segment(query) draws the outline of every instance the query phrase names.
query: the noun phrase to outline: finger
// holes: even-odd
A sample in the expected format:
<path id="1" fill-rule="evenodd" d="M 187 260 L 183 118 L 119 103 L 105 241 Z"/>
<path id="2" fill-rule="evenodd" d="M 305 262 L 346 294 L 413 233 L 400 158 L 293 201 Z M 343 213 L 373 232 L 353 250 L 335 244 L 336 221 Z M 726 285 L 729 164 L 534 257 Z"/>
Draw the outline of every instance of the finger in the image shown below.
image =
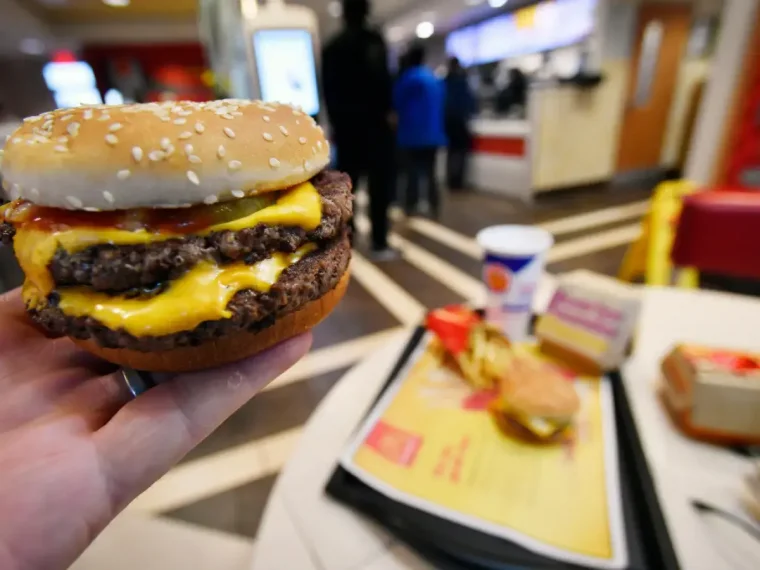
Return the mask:
<path id="1" fill-rule="evenodd" d="M 94 437 L 99 450 L 110 486 L 114 508 L 120 509 L 166 472 L 194 447 L 209 435 L 224 421 L 268 384 L 298 361 L 309 349 L 312 337 L 307 334 L 293 339 L 243 362 L 217 370 L 181 375 L 154 388 L 122 408 Z"/>
<path id="2" fill-rule="evenodd" d="M 62 380 L 66 376 L 58 373 L 72 369 L 82 370 L 82 380 L 92 377 L 105 375 L 115 370 L 115 366 L 80 349 L 68 338 L 50 340 L 38 335 L 21 345 L 12 349 L 0 350 L 0 388 L 4 395 L 4 400 L 13 400 L 15 390 L 27 390 L 32 384 L 39 395 L 54 400 L 70 390 L 72 386 Z"/>
<path id="3" fill-rule="evenodd" d="M 92 433 L 104 426 L 121 409 L 133 399 L 132 395 L 124 379 L 122 371 L 118 370 L 109 374 L 90 378 L 82 383 L 60 400 L 55 413 L 67 415 L 75 415 L 82 418 L 82 428 Z"/>

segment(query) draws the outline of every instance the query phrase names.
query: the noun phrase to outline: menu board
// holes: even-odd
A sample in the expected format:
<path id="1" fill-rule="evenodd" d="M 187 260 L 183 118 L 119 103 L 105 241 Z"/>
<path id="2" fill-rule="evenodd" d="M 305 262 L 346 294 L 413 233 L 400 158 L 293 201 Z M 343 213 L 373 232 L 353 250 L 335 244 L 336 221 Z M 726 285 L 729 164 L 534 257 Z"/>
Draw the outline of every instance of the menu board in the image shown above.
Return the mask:
<path id="1" fill-rule="evenodd" d="M 548 51 L 579 42 L 593 31 L 596 6 L 597 0 L 556 0 L 552 2 L 545 2 L 510 13 L 492 18 L 481 23 L 454 31 L 447 38 L 447 54 L 458 57 L 465 65 L 476 65 L 499 61 L 518 55 Z"/>

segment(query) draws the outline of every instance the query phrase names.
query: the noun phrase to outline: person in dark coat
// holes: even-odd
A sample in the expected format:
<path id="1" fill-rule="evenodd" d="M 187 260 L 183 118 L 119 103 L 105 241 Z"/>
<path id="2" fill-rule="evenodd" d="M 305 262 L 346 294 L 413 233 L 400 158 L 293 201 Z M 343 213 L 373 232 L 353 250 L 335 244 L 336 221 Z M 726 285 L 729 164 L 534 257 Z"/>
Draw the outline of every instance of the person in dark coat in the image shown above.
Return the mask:
<path id="1" fill-rule="evenodd" d="M 446 100 L 445 109 L 445 125 L 448 142 L 447 165 L 447 185 L 450 189 L 457 190 L 465 188 L 467 164 L 472 144 L 472 138 L 469 123 L 476 112 L 476 100 L 468 81 L 466 72 L 457 58 L 453 56 L 449 63 L 448 74 L 445 81 Z"/>
<path id="2" fill-rule="evenodd" d="M 387 244 L 388 224 L 388 211 L 393 174 L 393 138 L 391 123 L 393 115 L 392 98 L 392 81 L 388 65 L 388 53 L 385 41 L 380 33 L 370 27 L 367 20 L 370 12 L 369 0 L 343 0 L 344 29 L 327 43 L 322 56 L 323 85 L 327 111 L 332 127 L 333 138 L 337 148 L 337 168 L 350 175 L 355 189 L 363 176 L 368 177 L 370 218 L 372 223 L 372 247 L 376 260 L 394 256 Z"/>

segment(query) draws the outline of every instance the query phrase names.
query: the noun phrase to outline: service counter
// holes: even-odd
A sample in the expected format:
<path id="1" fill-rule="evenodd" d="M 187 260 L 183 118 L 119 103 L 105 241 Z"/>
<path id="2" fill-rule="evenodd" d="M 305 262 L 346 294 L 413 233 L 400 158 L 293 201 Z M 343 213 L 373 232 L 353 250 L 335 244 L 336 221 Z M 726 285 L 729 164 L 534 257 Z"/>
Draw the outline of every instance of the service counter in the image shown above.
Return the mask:
<path id="1" fill-rule="evenodd" d="M 532 87 L 529 93 L 527 119 L 519 120 L 495 116 L 482 115 L 472 120 L 473 148 L 468 177 L 470 187 L 527 201 L 531 200 L 536 194 L 607 181 L 614 175 L 620 126 L 622 91 L 625 87 L 624 76 L 611 68 L 605 71 L 605 80 L 598 86 L 584 89 L 573 85 L 545 84 Z"/>

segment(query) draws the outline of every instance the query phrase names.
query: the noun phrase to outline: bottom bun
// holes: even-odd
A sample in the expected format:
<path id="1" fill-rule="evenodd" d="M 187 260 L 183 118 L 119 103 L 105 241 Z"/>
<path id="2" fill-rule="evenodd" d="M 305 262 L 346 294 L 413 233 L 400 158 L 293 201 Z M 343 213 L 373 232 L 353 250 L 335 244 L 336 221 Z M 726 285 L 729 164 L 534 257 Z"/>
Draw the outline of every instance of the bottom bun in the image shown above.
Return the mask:
<path id="1" fill-rule="evenodd" d="M 93 341 L 72 339 L 77 345 L 101 358 L 121 366 L 143 371 L 172 373 L 197 371 L 226 365 L 249 357 L 310 330 L 328 316 L 344 296 L 349 282 L 349 274 L 345 273 L 335 288 L 320 298 L 309 303 L 297 311 L 281 317 L 271 326 L 259 332 L 239 331 L 197 346 L 191 346 L 156 352 L 142 352 L 124 349 L 103 348 Z"/>
<path id="2" fill-rule="evenodd" d="M 560 443 L 571 439 L 571 430 L 567 428 L 559 430 L 548 436 L 544 437 L 540 437 L 524 426 L 516 419 L 512 416 L 497 412 L 492 411 L 492 416 L 495 422 L 503 434 L 530 444 L 539 445 L 550 445 Z"/>

